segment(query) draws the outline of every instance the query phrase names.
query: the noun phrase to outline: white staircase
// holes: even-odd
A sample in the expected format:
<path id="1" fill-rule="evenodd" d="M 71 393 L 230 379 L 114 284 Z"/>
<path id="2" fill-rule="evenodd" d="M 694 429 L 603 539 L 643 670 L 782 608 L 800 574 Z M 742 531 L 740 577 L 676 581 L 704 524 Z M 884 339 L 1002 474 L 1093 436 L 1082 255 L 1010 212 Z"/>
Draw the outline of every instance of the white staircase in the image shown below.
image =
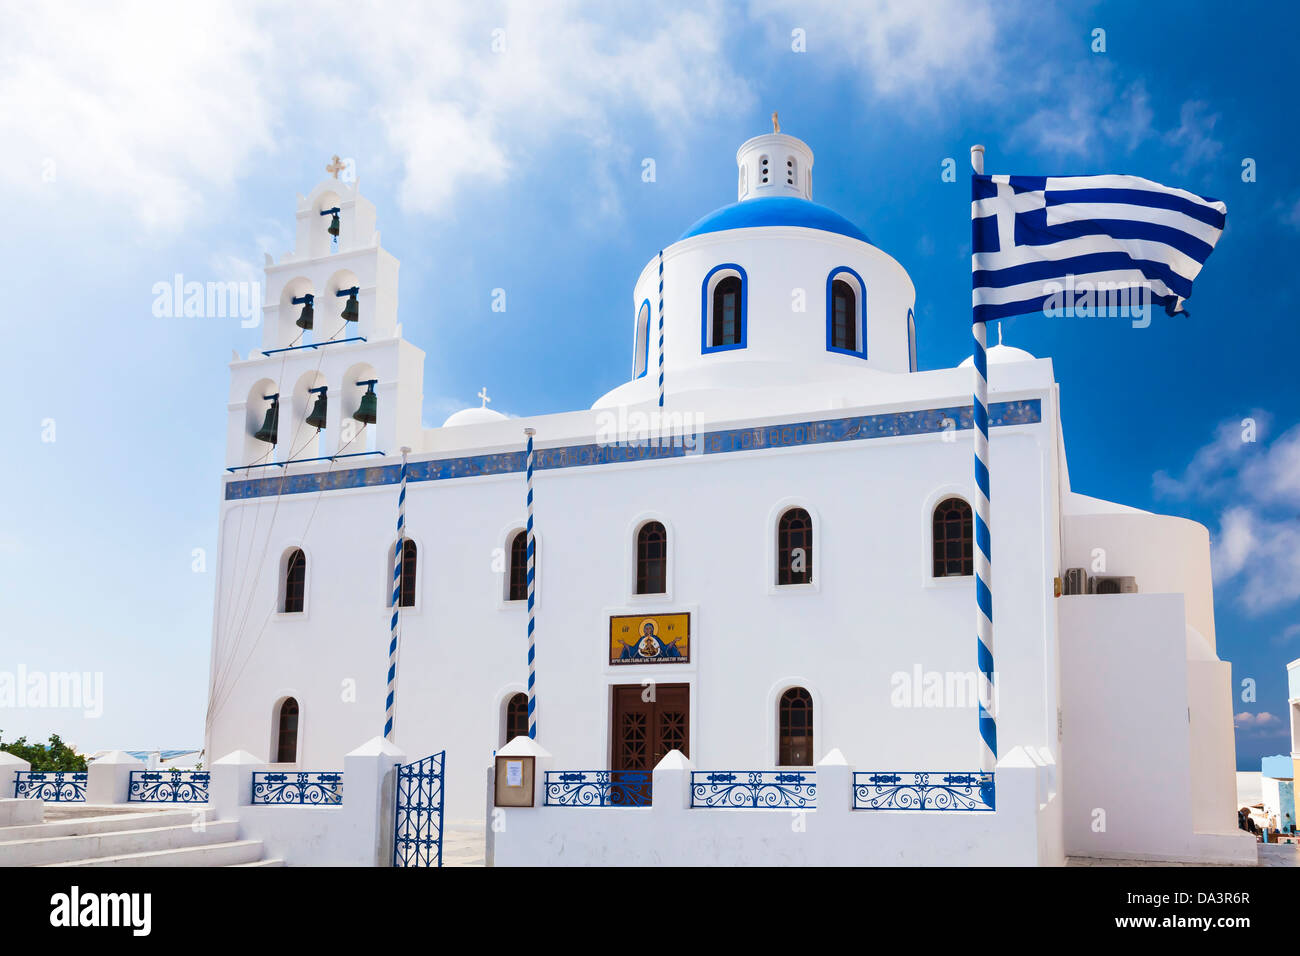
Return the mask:
<path id="1" fill-rule="evenodd" d="M 126 810 L 121 807 L 54 806 L 46 804 L 46 822 L 24 825 L 0 826 L 0 866 L 281 866 L 282 859 L 263 859 L 264 849 L 260 840 L 239 840 L 237 822 L 210 819 L 211 810 L 199 804 L 186 808 L 158 809 L 152 806 Z"/>

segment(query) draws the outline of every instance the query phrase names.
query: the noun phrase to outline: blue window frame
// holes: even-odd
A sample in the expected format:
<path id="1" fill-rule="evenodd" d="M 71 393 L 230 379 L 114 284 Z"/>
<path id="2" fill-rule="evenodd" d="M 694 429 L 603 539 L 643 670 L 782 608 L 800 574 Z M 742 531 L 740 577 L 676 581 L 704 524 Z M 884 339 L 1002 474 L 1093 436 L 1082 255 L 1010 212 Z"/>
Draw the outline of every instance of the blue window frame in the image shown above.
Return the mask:
<path id="1" fill-rule="evenodd" d="M 826 350 L 867 359 L 867 320 L 866 287 L 860 275 L 850 268 L 842 266 L 831 270 L 826 281 Z"/>
<path id="2" fill-rule="evenodd" d="M 648 360 L 650 313 L 650 304 L 647 298 L 638 311 L 634 345 L 634 361 L 633 378 L 639 378 L 645 375 L 648 369 Z"/>
<path id="3" fill-rule="evenodd" d="M 733 263 L 723 263 L 711 269 L 702 283 L 701 296 L 701 345 L 703 353 L 745 348 L 747 343 L 747 305 L 748 285 L 747 276 L 743 268 Z"/>

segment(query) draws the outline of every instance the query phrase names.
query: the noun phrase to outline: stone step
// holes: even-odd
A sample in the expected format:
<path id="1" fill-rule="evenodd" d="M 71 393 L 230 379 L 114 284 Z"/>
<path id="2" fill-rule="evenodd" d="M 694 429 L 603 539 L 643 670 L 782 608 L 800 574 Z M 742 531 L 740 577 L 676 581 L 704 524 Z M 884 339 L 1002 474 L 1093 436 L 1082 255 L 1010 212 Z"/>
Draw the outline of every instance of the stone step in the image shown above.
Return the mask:
<path id="1" fill-rule="evenodd" d="M 285 861 L 281 858 L 270 858 L 266 859 L 261 859 L 250 862 L 227 864 L 232 867 L 281 867 L 285 866 Z"/>
<path id="2" fill-rule="evenodd" d="M 209 821 L 203 829 L 197 830 L 190 824 L 101 832 L 62 836 L 42 837 L 0 843 L 0 864 L 11 866 L 41 865 L 106 857 L 119 857 L 142 853 L 199 847 L 234 840 L 238 834 L 238 822 L 232 821 Z"/>
<path id="3" fill-rule="evenodd" d="M 66 861 L 43 865 L 50 866 L 110 867 L 145 866 L 172 867 L 221 867 L 256 863 L 261 859 L 264 849 L 261 840 L 244 840 L 150 851 Z"/>
<path id="4" fill-rule="evenodd" d="M 9 842 L 46 837 L 57 837 L 127 830 L 135 830 L 161 826 L 171 826 L 192 823 L 195 818 L 193 810 L 169 810 L 155 812 L 125 813 L 97 816 L 86 816 L 69 819 L 25 825 L 17 825 L 0 828 L 0 847 Z M 209 811 L 200 807 L 205 816 Z"/>

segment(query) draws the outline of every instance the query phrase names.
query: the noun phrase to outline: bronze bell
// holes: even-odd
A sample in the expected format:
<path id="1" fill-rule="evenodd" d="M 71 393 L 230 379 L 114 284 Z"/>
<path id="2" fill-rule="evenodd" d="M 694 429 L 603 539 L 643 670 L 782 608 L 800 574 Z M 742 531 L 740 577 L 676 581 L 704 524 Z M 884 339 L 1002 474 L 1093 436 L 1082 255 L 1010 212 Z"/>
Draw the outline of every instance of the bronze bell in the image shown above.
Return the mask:
<path id="1" fill-rule="evenodd" d="M 336 212 L 331 215 L 330 223 L 327 230 L 330 235 L 337 238 L 340 233 L 340 221 L 338 213 Z"/>
<path id="2" fill-rule="evenodd" d="M 374 385 L 370 384 L 366 393 L 362 396 L 359 407 L 353 416 L 356 420 L 366 424 L 374 424 L 377 420 L 377 397 L 374 391 Z"/>
<path id="3" fill-rule="evenodd" d="M 325 428 L 327 419 L 327 392 L 323 386 L 317 394 L 312 410 L 304 421 L 310 426 L 319 429 Z"/>
<path id="4" fill-rule="evenodd" d="M 273 445 L 277 444 L 278 418 L 278 397 L 271 400 L 271 404 L 267 411 L 263 425 L 252 435 L 256 439 Z"/>
<path id="5" fill-rule="evenodd" d="M 359 313 L 357 297 L 355 293 L 351 293 L 348 298 L 342 311 L 341 316 L 345 321 L 354 322 L 359 321 Z"/>
<path id="6" fill-rule="evenodd" d="M 312 301 L 309 298 L 304 304 L 301 312 L 295 324 L 300 328 L 306 330 L 312 330 L 314 322 L 314 313 Z"/>

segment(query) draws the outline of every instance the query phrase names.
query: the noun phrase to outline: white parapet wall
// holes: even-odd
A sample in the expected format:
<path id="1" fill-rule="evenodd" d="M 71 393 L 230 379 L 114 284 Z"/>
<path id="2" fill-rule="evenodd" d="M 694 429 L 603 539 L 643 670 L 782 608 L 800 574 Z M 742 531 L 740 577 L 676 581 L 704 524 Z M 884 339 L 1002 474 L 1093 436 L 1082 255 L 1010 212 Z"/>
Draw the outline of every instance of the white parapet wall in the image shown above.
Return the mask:
<path id="1" fill-rule="evenodd" d="M 1062 865 L 1059 807 L 1053 764 L 1039 753 L 1016 747 L 1003 757 L 996 769 L 997 811 L 853 810 L 853 770 L 835 750 L 816 766 L 816 808 L 810 809 L 691 808 L 691 763 L 678 751 L 669 752 L 654 770 L 651 807 L 544 806 L 545 761 L 538 758 L 536 804 L 530 808 L 495 808 L 491 814 L 489 862 L 496 866 L 601 866 L 646 865 L 700 866 L 931 865 Z"/>

